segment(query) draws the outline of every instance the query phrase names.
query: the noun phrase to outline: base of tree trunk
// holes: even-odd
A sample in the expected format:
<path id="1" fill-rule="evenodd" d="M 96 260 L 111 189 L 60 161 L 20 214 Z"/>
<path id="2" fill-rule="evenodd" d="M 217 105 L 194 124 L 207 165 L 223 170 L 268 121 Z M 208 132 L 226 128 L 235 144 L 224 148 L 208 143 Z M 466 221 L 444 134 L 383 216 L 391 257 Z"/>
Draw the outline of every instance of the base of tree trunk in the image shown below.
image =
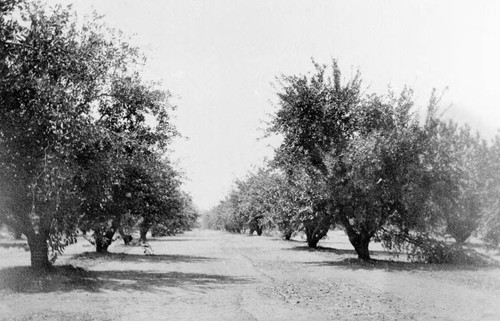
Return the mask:
<path id="1" fill-rule="evenodd" d="M 115 233 L 115 229 L 109 229 L 103 234 L 105 235 L 100 234 L 103 232 L 95 231 L 94 234 L 95 236 L 96 252 L 100 253 L 105 252 L 107 252 L 109 247 L 113 241 L 113 237 Z"/>
<path id="2" fill-rule="evenodd" d="M 122 238 L 124 242 L 125 245 L 128 245 L 132 242 L 133 238 L 131 235 L 125 235 L 123 236 L 122 237 Z"/>
<path id="3" fill-rule="evenodd" d="M 96 252 L 101 253 L 107 252 L 108 250 L 109 245 L 106 241 L 100 240 L 96 240 Z"/>
<path id="4" fill-rule="evenodd" d="M 140 232 L 140 239 L 142 243 L 146 243 L 147 241 L 147 234 L 148 230 L 144 229 L 141 229 Z"/>
<path id="5" fill-rule="evenodd" d="M 313 224 L 305 226 L 306 237 L 308 246 L 308 247 L 313 248 L 317 248 L 317 245 L 321 239 L 322 239 L 326 236 L 328 232 L 328 228 L 320 228 L 316 226 Z"/>
<path id="6" fill-rule="evenodd" d="M 353 246 L 358 256 L 358 258 L 364 261 L 370 261 L 371 259 L 369 249 L 369 245 L 371 238 L 370 236 L 357 234 L 352 233 L 350 236 L 348 232 L 348 235 L 350 242 Z"/>
<path id="7" fill-rule="evenodd" d="M 48 245 L 46 240 L 42 236 L 36 235 L 27 240 L 30 248 L 31 262 L 31 267 L 37 269 L 49 269 L 52 265 L 48 258 Z"/>

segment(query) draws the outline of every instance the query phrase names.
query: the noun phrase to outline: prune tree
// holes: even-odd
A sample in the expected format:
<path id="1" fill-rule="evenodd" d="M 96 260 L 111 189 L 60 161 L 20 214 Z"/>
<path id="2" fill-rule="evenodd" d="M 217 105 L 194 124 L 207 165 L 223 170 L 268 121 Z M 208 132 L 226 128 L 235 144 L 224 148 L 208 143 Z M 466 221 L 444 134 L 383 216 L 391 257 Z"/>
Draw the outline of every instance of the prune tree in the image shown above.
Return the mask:
<path id="1" fill-rule="evenodd" d="M 296 186 L 304 185 L 309 187 L 311 182 L 319 185 L 326 185 L 332 175 L 329 171 L 326 161 L 328 157 L 341 156 L 347 144 L 351 129 L 351 114 L 352 110 L 360 100 L 360 82 L 357 75 L 345 85 L 341 84 L 339 69 L 335 60 L 332 65 L 332 78 L 326 75 L 327 67 L 315 64 L 315 73 L 311 75 L 295 76 L 283 76 L 279 81 L 282 90 L 278 93 L 279 103 L 279 108 L 272 121 L 270 131 L 283 135 L 283 142 L 276 152 L 274 162 Z M 328 197 L 314 197 L 314 189 L 305 187 L 303 190 L 310 201 L 309 206 L 303 208 L 302 213 L 309 222 L 323 221 L 322 217 L 329 217 L 330 223 L 334 218 L 336 213 Z M 314 234 L 313 224 L 306 223 L 303 225 L 312 232 L 307 234 Z M 340 166 L 336 171 L 344 171 Z M 326 224 L 327 231 L 330 224 Z M 315 246 L 316 241 L 310 244 Z"/>
<path id="2" fill-rule="evenodd" d="M 120 190 L 120 180 L 123 176 L 123 166 L 130 163 L 129 155 L 135 154 L 139 150 L 164 148 L 173 130 L 168 120 L 167 94 L 144 83 L 133 69 L 142 59 L 136 49 L 95 20 L 78 24 L 70 11 L 59 7 L 49 11 L 39 4 L 26 4 L 9 1 L 0 3 L 0 104 L 2 108 L 0 115 L 0 174 L 2 182 L 2 220 L 26 234 L 31 252 L 32 267 L 46 267 L 50 265 L 48 258 L 49 246 L 56 253 L 74 239 L 76 223 L 89 207 L 82 207 L 90 198 L 95 209 L 103 206 L 102 197 L 118 199 L 124 195 Z M 157 118 L 153 127 L 145 123 L 146 114 Z M 84 190 L 87 194 L 83 196 L 81 188 L 86 185 L 97 187 Z M 119 209 L 114 204 L 108 213 L 116 213 Z M 79 177 L 85 167 L 92 172 Z M 100 171 L 92 165 L 103 165 Z"/>
<path id="3" fill-rule="evenodd" d="M 48 258 L 48 245 L 57 252 L 74 239 L 75 207 L 78 203 L 73 182 L 75 163 L 74 152 L 85 145 L 91 133 L 91 106 L 100 77 L 107 64 L 99 57 L 103 53 L 94 42 L 92 28 L 86 31 L 77 27 L 68 11 L 58 8 L 52 13 L 37 5 L 21 4 L 17 7 L 10 6 L 11 2 L 2 2 L 0 15 L 0 104 L 2 108 L 0 115 L 0 174 L 2 182 L 2 212 L 3 220 L 26 235 L 31 250 L 31 263 L 33 267 L 42 268 L 50 265 Z M 14 8 L 17 12 L 15 20 L 13 12 Z"/>
<path id="4" fill-rule="evenodd" d="M 333 61 L 331 68 L 315 64 L 315 72 L 309 75 L 297 76 L 285 76 L 280 79 L 281 90 L 278 94 L 279 108 L 274 117 L 269 131 L 282 135 L 284 139 L 275 156 L 275 162 L 290 178 L 299 167 L 317 186 L 326 186 L 326 196 L 320 197 L 310 211 L 311 215 L 326 215 L 343 226 L 360 259 L 370 260 L 368 245 L 375 235 L 387 224 L 398 224 L 406 229 L 425 221 L 420 215 L 427 196 L 424 187 L 427 178 L 424 164 L 428 133 L 424 126 L 419 126 L 417 119 L 410 111 L 413 104 L 410 90 L 405 90 L 398 96 L 390 94 L 386 97 L 374 95 L 362 95 L 359 74 L 343 84 L 337 63 Z M 331 69 L 332 75 L 325 74 Z"/>
<path id="5" fill-rule="evenodd" d="M 94 237 L 97 251 L 106 251 L 113 240 L 113 236 L 120 226 L 123 214 L 128 213 L 137 218 L 144 218 L 140 230 L 148 232 L 160 206 L 164 209 L 161 199 L 168 197 L 163 194 L 170 192 L 160 184 L 177 184 L 176 174 L 169 165 L 159 161 L 175 131 L 170 125 L 167 111 L 170 107 L 168 103 L 168 94 L 142 81 L 137 73 L 121 75 L 118 79 L 114 72 L 109 92 L 103 93 L 107 98 L 100 103 L 97 112 L 100 116 L 95 124 L 102 134 L 96 136 L 97 140 L 91 148 L 97 148 L 92 155 L 82 154 L 84 162 L 96 162 L 85 169 L 81 176 L 84 177 L 81 196 L 83 200 L 81 211 L 83 224 L 94 231 Z M 147 117 L 155 120 L 152 126 L 146 121 Z"/>
<path id="6" fill-rule="evenodd" d="M 152 228 L 151 233 L 153 237 L 160 236 L 169 236 L 188 231 L 197 226 L 197 221 L 199 217 L 199 213 L 194 204 L 190 195 L 184 191 L 180 191 L 176 194 L 170 194 L 170 199 L 174 195 L 178 195 L 174 202 L 175 206 L 170 205 L 165 213 L 164 211 Z"/>
<path id="7" fill-rule="evenodd" d="M 319 176 L 317 171 L 314 175 L 311 170 L 308 174 L 297 166 L 291 175 L 291 172 L 286 178 L 288 182 L 285 186 L 289 189 L 283 201 L 286 203 L 285 208 L 292 210 L 291 226 L 298 226 L 298 231 L 303 231 L 306 236 L 306 241 L 309 247 L 316 248 L 319 241 L 325 237 L 335 222 L 335 216 L 331 206 L 327 186 L 323 177 Z"/>
<path id="8" fill-rule="evenodd" d="M 255 230 L 259 236 L 261 235 L 265 227 L 270 228 L 272 227 L 272 220 L 270 216 L 273 206 L 273 178 L 268 169 L 262 168 L 258 168 L 255 172 L 251 173 L 243 180 L 237 181 L 234 192 L 239 195 L 239 201 L 237 205 L 237 211 L 245 221 L 251 235 Z"/>
<path id="9" fill-rule="evenodd" d="M 229 232 L 237 233 L 241 233 L 243 229 L 243 222 L 239 221 L 237 216 L 235 216 L 233 208 L 229 200 L 230 196 L 228 197 L 212 208 L 205 214 L 204 219 L 204 225 L 208 228 L 216 230 L 225 230 Z"/>
<path id="10" fill-rule="evenodd" d="M 486 194 L 484 200 L 484 211 L 481 220 L 481 236 L 485 242 L 486 242 L 491 246 L 497 248 L 500 244 L 500 134 L 497 134 L 494 138 L 488 151 L 487 158 L 487 162 L 488 164 L 486 168 L 487 183 Z"/>
<path id="11" fill-rule="evenodd" d="M 301 194 L 299 189 L 294 188 L 293 184 L 282 173 L 270 170 L 267 171 L 269 174 L 270 191 L 268 199 L 270 203 L 270 220 L 273 226 L 277 228 L 281 235 L 286 240 L 290 240 L 294 233 L 298 232 L 301 228 L 300 223 L 297 216 L 302 206 L 301 199 Z"/>
<path id="12" fill-rule="evenodd" d="M 371 240 L 386 225 L 397 225 L 404 230 L 413 229 L 423 222 L 423 216 L 428 197 L 425 187 L 428 178 L 424 158 L 427 135 L 425 129 L 419 125 L 417 117 L 410 112 L 412 105 L 411 92 L 405 91 L 398 98 L 390 97 L 384 100 L 377 96 L 369 97 L 356 108 L 355 129 L 342 158 L 332 159 L 330 166 L 335 168 L 340 161 L 346 170 L 345 176 L 332 176 L 331 185 L 334 199 L 338 207 L 338 219 L 346 231 L 350 241 L 360 258 L 366 260 L 370 259 L 368 246 Z"/>
<path id="13" fill-rule="evenodd" d="M 487 175 L 485 170 L 488 166 L 487 161 L 488 148 L 485 141 L 477 134 L 472 134 L 470 128 L 466 126 L 459 127 L 456 123 L 450 121 L 440 123 L 434 144 L 435 152 L 434 166 L 438 179 L 434 181 L 432 188 L 432 201 L 443 220 L 444 230 L 455 238 L 457 242 L 462 243 L 477 230 L 484 211 Z"/>

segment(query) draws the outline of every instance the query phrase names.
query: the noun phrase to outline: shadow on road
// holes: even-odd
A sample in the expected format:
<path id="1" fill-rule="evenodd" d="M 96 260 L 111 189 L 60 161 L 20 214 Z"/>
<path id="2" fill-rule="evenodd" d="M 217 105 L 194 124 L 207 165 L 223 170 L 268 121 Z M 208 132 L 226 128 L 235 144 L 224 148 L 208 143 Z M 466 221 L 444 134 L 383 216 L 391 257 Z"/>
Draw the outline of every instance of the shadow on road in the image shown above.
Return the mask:
<path id="1" fill-rule="evenodd" d="M 353 270 L 373 270 L 396 271 L 414 271 L 418 270 L 423 271 L 463 271 L 470 270 L 468 271 L 484 270 L 499 269 L 499 267 L 494 265 L 490 266 L 466 265 L 456 264 L 432 264 L 384 260 L 379 260 L 363 261 L 356 258 L 348 258 L 343 260 L 333 261 L 307 262 L 303 264 L 317 266 L 338 267 Z"/>
<path id="2" fill-rule="evenodd" d="M 11 242 L 0 242 L 0 248 L 10 249 L 8 248 L 24 249 L 25 251 L 29 251 L 29 247 L 26 241 L 13 241 Z"/>
<path id="3" fill-rule="evenodd" d="M 191 241 L 200 241 L 201 239 L 183 238 L 165 237 L 160 237 L 156 238 L 150 237 L 152 238 L 148 238 L 148 242 L 172 242 Z"/>
<path id="4" fill-rule="evenodd" d="M 352 249 L 346 250 L 348 249 L 338 249 L 326 247 L 323 247 L 311 248 L 307 246 L 297 246 L 290 248 L 286 248 L 286 250 L 297 251 L 318 252 L 326 252 L 333 253 L 339 255 L 350 255 L 357 256 L 356 251 Z M 389 254 L 385 251 L 378 251 L 370 250 L 370 255 L 374 256 L 381 255 L 386 255 Z"/>
<path id="5" fill-rule="evenodd" d="M 105 253 L 89 252 L 84 252 L 84 253 L 76 255 L 71 259 L 76 260 L 96 260 L 111 261 L 134 262 L 156 262 L 161 261 L 165 263 L 193 263 L 210 261 L 219 260 L 215 258 L 199 256 L 179 255 L 154 254 L 152 255 L 137 254 L 121 253 L 115 253 L 109 252 Z"/>
<path id="6" fill-rule="evenodd" d="M 129 270 L 121 271 L 114 270 L 104 271 L 90 271 L 77 267 L 67 265 L 55 267 L 47 271 L 37 271 L 27 267 L 15 267 L 0 270 L 0 292 L 7 290 L 20 293 L 39 293 L 85 291 L 91 292 L 112 291 L 144 291 L 153 292 L 157 291 L 168 292 L 170 288 L 182 288 L 192 291 L 202 291 L 234 284 L 250 283 L 253 279 L 235 277 L 224 275 L 175 272 L 160 272 Z"/>

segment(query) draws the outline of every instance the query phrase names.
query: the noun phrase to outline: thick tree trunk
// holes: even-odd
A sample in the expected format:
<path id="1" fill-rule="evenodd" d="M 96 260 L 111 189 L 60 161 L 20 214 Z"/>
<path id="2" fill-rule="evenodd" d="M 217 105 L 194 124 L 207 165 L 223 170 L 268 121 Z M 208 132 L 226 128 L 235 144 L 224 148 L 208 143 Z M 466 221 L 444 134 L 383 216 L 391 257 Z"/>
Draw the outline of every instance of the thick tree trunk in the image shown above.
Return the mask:
<path id="1" fill-rule="evenodd" d="M 355 250 L 358 255 L 358 258 L 362 260 L 367 261 L 371 260 L 369 249 L 369 244 L 372 236 L 368 233 L 358 233 L 354 231 L 350 228 L 346 228 L 350 243 L 352 244 Z"/>
<path id="2" fill-rule="evenodd" d="M 317 248 L 317 245 L 320 240 L 325 237 L 328 232 L 328 228 L 322 228 L 317 226 L 313 223 L 314 224 L 306 224 L 305 227 L 306 236 L 308 247 L 313 248 Z"/>
<path id="3" fill-rule="evenodd" d="M 49 261 L 48 256 L 48 246 L 46 238 L 41 235 L 33 233 L 28 239 L 28 244 L 30 249 L 31 261 L 31 267 L 37 269 L 46 269 L 52 266 Z"/>
<path id="4" fill-rule="evenodd" d="M 286 240 L 290 240 L 292 236 L 293 232 L 294 231 L 285 231 L 283 234 L 284 239 Z"/>
<path id="5" fill-rule="evenodd" d="M 22 232 L 18 231 L 17 230 L 14 234 L 15 241 L 16 240 L 21 240 L 22 238 Z"/>
<path id="6" fill-rule="evenodd" d="M 125 234 L 125 233 L 122 227 L 118 228 L 118 231 L 121 237 L 124 242 L 125 245 L 129 245 L 132 242 L 133 238 L 131 235 Z"/>
<path id="7" fill-rule="evenodd" d="M 142 243 L 146 243 L 147 241 L 147 233 L 151 228 L 153 224 L 152 223 L 149 219 L 144 218 L 141 224 L 140 225 L 140 239 Z"/>
<path id="8" fill-rule="evenodd" d="M 113 241 L 113 237 L 115 233 L 115 230 L 116 229 L 112 228 L 108 230 L 103 235 L 98 231 L 94 231 L 96 246 L 96 252 L 102 253 L 103 252 L 107 252 L 109 247 Z"/>
<path id="9" fill-rule="evenodd" d="M 105 240 L 106 239 L 102 237 L 98 237 L 95 239 L 96 247 L 96 252 L 100 253 L 107 252 L 108 248 L 110 244 Z"/>
<path id="10" fill-rule="evenodd" d="M 312 237 L 310 238 L 308 238 L 307 241 L 308 247 L 313 248 L 317 248 L 317 245 L 319 241 L 319 239 Z"/>
<path id="11" fill-rule="evenodd" d="M 22 229 L 17 228 L 13 228 L 13 231 L 14 237 L 16 240 L 20 240 L 22 238 L 22 234 L 23 234 L 21 230 Z"/>

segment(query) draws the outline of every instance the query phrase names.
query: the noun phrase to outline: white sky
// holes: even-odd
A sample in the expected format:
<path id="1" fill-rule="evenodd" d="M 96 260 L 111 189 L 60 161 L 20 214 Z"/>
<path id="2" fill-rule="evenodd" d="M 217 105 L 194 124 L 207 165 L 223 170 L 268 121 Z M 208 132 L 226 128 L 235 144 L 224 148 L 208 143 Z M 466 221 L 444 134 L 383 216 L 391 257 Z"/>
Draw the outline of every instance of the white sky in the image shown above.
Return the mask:
<path id="1" fill-rule="evenodd" d="M 134 42 L 142 47 L 150 58 L 146 70 L 148 77 L 163 80 L 164 86 L 174 93 L 177 108 L 175 122 L 180 132 L 190 139 L 176 141 L 174 155 L 189 178 L 185 185 L 199 207 L 205 209 L 217 204 L 228 191 L 235 178 L 244 176 L 247 171 L 273 154 L 268 141 L 257 139 L 263 136 L 262 127 L 267 114 L 273 111 L 271 102 L 276 100 L 272 84 L 276 75 L 304 73 L 312 69 L 311 56 L 319 63 L 329 63 L 331 58 L 337 58 L 346 77 L 359 68 L 365 85 L 370 87 L 369 91 L 384 93 L 389 85 L 396 90 L 407 84 L 415 89 L 418 101 L 424 105 L 433 87 L 440 89 L 449 88 L 444 97 L 443 106 L 453 105 L 445 115 L 466 122 L 489 137 L 493 136 L 500 123 L 500 1 L 322 1 L 272 0 L 250 1 L 220 0 L 216 1 L 114 0 L 45 0 L 50 3 L 72 3 L 81 16 L 92 8 L 103 14 L 108 25 L 135 35 Z"/>

